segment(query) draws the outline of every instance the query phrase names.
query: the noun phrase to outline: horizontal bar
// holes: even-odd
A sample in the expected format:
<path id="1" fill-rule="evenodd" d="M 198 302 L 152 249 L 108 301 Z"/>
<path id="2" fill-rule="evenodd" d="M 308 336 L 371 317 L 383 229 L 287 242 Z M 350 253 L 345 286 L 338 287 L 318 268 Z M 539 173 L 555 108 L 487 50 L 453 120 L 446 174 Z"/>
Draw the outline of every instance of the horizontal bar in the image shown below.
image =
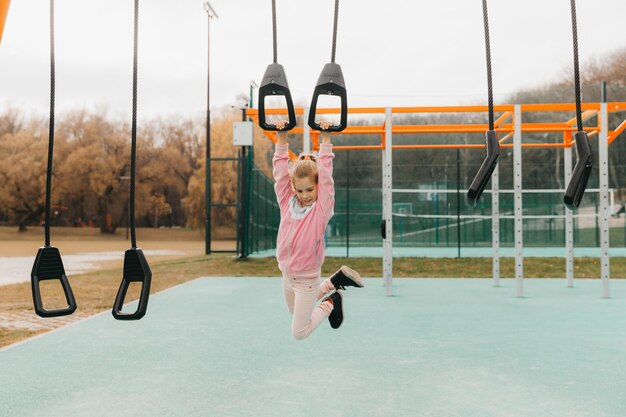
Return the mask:
<path id="1" fill-rule="evenodd" d="M 457 194 L 457 189 L 392 189 L 391 191 L 394 193 L 418 193 L 416 194 L 425 193 Z M 523 189 L 522 193 L 532 194 L 551 193 L 563 193 L 566 191 L 563 189 Z M 513 194 L 515 191 L 511 189 L 500 189 L 497 193 Z M 590 189 L 586 189 L 586 192 L 600 192 L 600 188 Z M 492 190 L 486 189 L 485 188 L 484 193 L 492 193 Z M 615 192 L 616 189 L 610 187 L 609 192 Z M 464 189 L 461 189 L 460 194 L 464 193 Z"/>
<path id="2" fill-rule="evenodd" d="M 466 219 L 492 219 L 493 216 L 489 215 L 450 215 L 438 214 L 432 215 L 418 214 L 414 215 L 410 214 L 392 213 L 392 216 L 410 218 L 433 218 Z M 522 219 L 565 219 L 566 215 L 526 215 L 522 215 Z M 588 215 L 578 214 L 572 216 L 576 218 L 594 218 L 600 216 L 592 215 Z M 499 219 L 514 219 L 515 215 L 500 215 Z"/>
<path id="3" fill-rule="evenodd" d="M 480 105 L 482 106 L 428 106 L 406 107 L 391 107 L 393 113 L 453 113 L 476 112 L 486 112 L 489 110 L 488 106 Z M 522 112 L 554 112 L 575 111 L 576 107 L 575 103 L 549 103 L 545 104 L 522 104 L 521 107 Z M 347 109 L 349 114 L 383 114 L 387 111 L 385 107 L 367 107 L 359 108 L 355 107 Z M 617 112 L 626 110 L 626 102 L 610 102 L 607 107 L 609 112 Z M 581 107 L 583 111 L 599 111 L 601 103 L 582 103 Z M 495 105 L 494 112 L 512 112 L 515 106 L 511 104 Z M 337 108 L 318 108 L 315 113 L 322 114 L 336 114 L 340 113 L 341 109 Z M 265 109 L 266 114 L 287 114 L 287 108 L 281 108 L 279 109 Z M 258 115 L 258 109 L 246 109 L 247 115 L 252 117 Z M 295 108 L 296 114 L 303 114 L 305 110 L 301 107 Z"/>

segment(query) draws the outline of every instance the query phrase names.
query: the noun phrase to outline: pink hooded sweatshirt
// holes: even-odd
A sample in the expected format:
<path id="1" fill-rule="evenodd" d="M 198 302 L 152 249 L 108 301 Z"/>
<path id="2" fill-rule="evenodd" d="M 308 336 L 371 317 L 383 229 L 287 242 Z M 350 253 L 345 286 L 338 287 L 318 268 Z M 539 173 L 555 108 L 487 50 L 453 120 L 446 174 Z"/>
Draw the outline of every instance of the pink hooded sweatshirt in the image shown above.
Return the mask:
<path id="1" fill-rule="evenodd" d="M 281 217 L 277 240 L 277 248 L 276 255 L 280 270 L 287 276 L 316 278 L 320 276 L 322 266 L 325 256 L 325 247 L 324 236 L 327 225 L 334 212 L 334 182 L 332 177 L 333 169 L 332 160 L 334 156 L 331 144 L 321 144 L 318 156 L 318 197 L 315 203 L 304 215 L 299 218 L 293 214 L 289 206 L 291 201 L 296 196 L 292 188 L 288 167 L 289 159 L 288 144 L 282 145 L 277 144 L 273 160 L 273 173 L 275 181 L 275 192 L 279 204 Z"/>

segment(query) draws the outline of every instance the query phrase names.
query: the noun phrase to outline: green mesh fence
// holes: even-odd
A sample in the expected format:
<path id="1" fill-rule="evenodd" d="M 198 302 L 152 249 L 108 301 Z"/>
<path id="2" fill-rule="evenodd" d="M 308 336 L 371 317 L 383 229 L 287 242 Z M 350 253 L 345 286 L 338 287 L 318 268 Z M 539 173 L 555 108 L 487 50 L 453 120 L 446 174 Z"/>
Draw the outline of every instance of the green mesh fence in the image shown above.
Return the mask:
<path id="1" fill-rule="evenodd" d="M 250 176 L 250 199 L 249 236 L 248 248 L 251 253 L 269 250 L 276 248 L 276 239 L 280 218 L 280 213 L 278 204 L 274 192 L 273 179 L 268 178 L 257 166 L 253 166 L 249 172 Z"/>

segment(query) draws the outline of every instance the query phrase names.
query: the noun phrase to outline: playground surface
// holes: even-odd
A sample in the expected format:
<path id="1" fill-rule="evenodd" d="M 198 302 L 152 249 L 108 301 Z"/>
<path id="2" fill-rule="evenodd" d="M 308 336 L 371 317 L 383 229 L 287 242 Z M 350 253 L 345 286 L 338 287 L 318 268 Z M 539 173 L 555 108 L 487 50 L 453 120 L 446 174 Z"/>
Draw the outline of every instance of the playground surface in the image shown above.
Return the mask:
<path id="1" fill-rule="evenodd" d="M 117 322 L 107 312 L 0 350 L 0 416 L 189 416 L 448 416 L 452 417 L 527 416 L 625 416 L 626 408 L 622 387 L 626 382 L 626 330 L 626 280 L 612 280 L 611 299 L 602 299 L 600 280 L 576 280 L 574 288 L 566 288 L 564 279 L 525 279 L 525 298 L 514 297 L 514 280 L 506 279 L 496 288 L 489 279 L 394 279 L 394 297 L 387 297 L 381 279 L 368 278 L 364 289 L 349 288 L 345 293 L 345 323 L 336 331 L 324 322 L 308 340 L 296 341 L 290 334 L 290 317 L 283 302 L 280 278 L 199 278 L 152 296 L 146 318 L 136 322 Z"/>

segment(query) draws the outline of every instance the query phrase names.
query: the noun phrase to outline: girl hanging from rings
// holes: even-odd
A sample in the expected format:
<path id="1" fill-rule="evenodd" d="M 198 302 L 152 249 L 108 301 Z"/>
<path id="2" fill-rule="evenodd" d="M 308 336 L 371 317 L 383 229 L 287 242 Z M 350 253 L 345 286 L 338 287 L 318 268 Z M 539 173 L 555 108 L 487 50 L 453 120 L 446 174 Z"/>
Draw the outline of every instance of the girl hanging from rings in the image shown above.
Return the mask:
<path id="1" fill-rule="evenodd" d="M 343 322 L 343 291 L 347 286 L 364 287 L 360 274 L 344 265 L 333 276 L 321 281 L 321 268 L 325 255 L 325 247 L 324 234 L 329 221 L 334 213 L 334 182 L 332 177 L 334 156 L 329 132 L 320 132 L 321 142 L 318 155 L 310 154 L 303 154 L 295 161 L 290 162 L 285 132 L 279 131 L 273 162 L 273 173 L 275 181 L 275 192 L 280 208 L 280 224 L 277 239 L 277 261 L 282 274 L 282 284 L 285 300 L 289 311 L 292 315 L 292 335 L 299 340 L 308 337 L 324 319 L 328 318 L 332 328 L 337 329 Z M 280 121 L 276 125 L 279 129 L 283 130 L 288 121 Z M 324 131 L 330 127 L 330 122 L 323 122 L 319 124 Z"/>

